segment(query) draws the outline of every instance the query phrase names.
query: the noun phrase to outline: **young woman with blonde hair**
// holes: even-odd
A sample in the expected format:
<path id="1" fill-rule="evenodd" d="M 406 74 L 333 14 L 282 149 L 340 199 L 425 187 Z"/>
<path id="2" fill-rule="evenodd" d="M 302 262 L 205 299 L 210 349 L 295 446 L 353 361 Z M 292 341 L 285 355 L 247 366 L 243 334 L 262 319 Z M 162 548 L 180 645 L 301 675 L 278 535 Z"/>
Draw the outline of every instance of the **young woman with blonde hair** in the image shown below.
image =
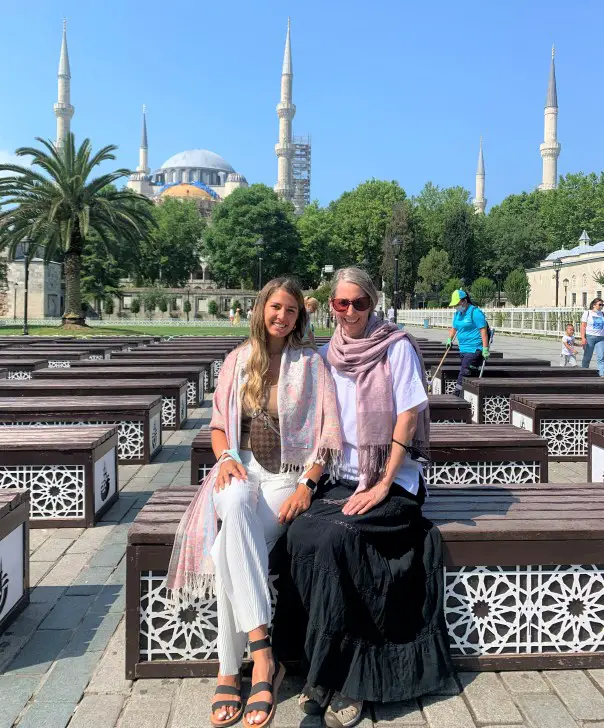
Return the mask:
<path id="1" fill-rule="evenodd" d="M 168 575 L 168 586 L 173 592 L 196 597 L 210 593 L 215 587 L 218 611 L 218 647 L 220 670 L 210 721 L 215 726 L 232 726 L 243 714 L 239 672 L 248 639 L 254 663 L 250 699 L 245 710 L 245 723 L 260 728 L 268 725 L 274 716 L 277 690 L 284 674 L 283 666 L 275 664 L 268 635 L 271 615 L 267 557 L 287 524 L 309 507 L 314 488 L 328 462 L 337 462 L 342 446 L 332 377 L 318 353 L 303 345 L 307 319 L 301 289 L 292 279 L 282 278 L 269 281 L 259 294 L 250 321 L 250 339 L 226 358 L 220 373 L 213 403 L 212 445 L 217 461 L 179 525 Z M 222 523 L 218 534 L 217 520 Z"/>

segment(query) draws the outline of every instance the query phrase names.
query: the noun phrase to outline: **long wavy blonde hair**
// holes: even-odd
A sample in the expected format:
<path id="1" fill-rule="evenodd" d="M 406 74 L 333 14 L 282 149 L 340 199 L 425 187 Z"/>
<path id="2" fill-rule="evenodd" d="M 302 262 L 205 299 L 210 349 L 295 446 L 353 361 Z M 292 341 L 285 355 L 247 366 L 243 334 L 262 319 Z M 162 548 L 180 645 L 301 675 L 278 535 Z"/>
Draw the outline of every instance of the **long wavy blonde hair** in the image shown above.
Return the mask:
<path id="1" fill-rule="evenodd" d="M 247 378 L 242 390 L 242 402 L 246 411 L 253 413 L 264 407 L 270 361 L 267 343 L 268 336 L 264 321 L 264 313 L 267 302 L 276 291 L 282 290 L 295 298 L 298 305 L 298 315 L 295 326 L 286 339 L 286 346 L 297 348 L 304 346 L 305 334 L 307 328 L 308 316 L 304 306 L 304 298 L 301 288 L 295 280 L 283 277 L 274 279 L 268 282 L 260 292 L 256 300 L 251 317 L 249 342 L 251 346 L 251 352 L 246 367 Z"/>

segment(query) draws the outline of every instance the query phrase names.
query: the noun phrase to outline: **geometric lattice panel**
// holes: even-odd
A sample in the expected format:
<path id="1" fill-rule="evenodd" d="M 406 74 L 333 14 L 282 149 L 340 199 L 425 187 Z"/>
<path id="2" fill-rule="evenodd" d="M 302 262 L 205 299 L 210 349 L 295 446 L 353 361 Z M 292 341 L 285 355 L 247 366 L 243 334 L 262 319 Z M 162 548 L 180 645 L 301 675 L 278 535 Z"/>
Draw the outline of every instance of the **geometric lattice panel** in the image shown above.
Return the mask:
<path id="1" fill-rule="evenodd" d="M 210 390 L 209 373 L 210 372 L 206 369 L 204 372 L 203 376 L 204 380 L 204 391 L 207 392 Z"/>
<path id="2" fill-rule="evenodd" d="M 31 421 L 21 421 L 17 422 L 0 422 L 0 427 L 15 426 L 41 427 L 68 426 L 111 425 L 118 425 L 118 459 L 142 459 L 144 456 L 144 423 L 141 421 L 77 421 L 73 422 L 63 421 L 47 421 L 43 422 Z"/>
<path id="3" fill-rule="evenodd" d="M 441 386 L 442 380 L 438 378 L 430 380 L 428 377 L 428 385 L 430 388 L 433 395 L 438 395 L 442 394 L 442 390 Z"/>
<path id="4" fill-rule="evenodd" d="M 92 354 L 87 358 L 90 360 L 102 360 L 105 358 L 104 355 L 100 354 Z"/>
<path id="5" fill-rule="evenodd" d="M 164 397 L 162 400 L 162 427 L 170 427 L 175 428 L 176 424 L 176 398 L 172 397 Z"/>
<path id="6" fill-rule="evenodd" d="M 60 360 L 49 360 L 48 363 L 48 368 L 71 368 L 71 364 L 70 361 Z"/>
<path id="7" fill-rule="evenodd" d="M 198 468 L 198 482 L 201 483 L 209 473 L 211 471 L 212 467 L 211 465 L 199 465 Z"/>
<path id="8" fill-rule="evenodd" d="M 486 461 L 484 462 L 443 462 L 433 463 L 425 468 L 424 476 L 428 485 L 468 484 L 467 485 L 490 483 L 497 484 L 522 483 L 540 483 L 540 463 L 533 461 L 522 461 L 494 462 Z"/>
<path id="9" fill-rule="evenodd" d="M 84 518 L 84 465 L 56 465 L 28 466 L 0 466 L 0 488 L 26 488 L 30 490 L 30 519 L 53 518 Z"/>
<path id="10" fill-rule="evenodd" d="M 445 617 L 447 622 L 452 655 L 527 654 L 582 652 L 604 652 L 604 565 L 561 565 L 552 567 L 538 566 L 496 567 L 471 566 L 445 570 Z"/>
<path id="11" fill-rule="evenodd" d="M 509 398 L 503 395 L 494 395 L 490 396 L 485 396 L 483 400 L 483 417 L 484 423 L 497 424 L 508 424 L 510 412 Z"/>
<path id="12" fill-rule="evenodd" d="M 166 573 L 158 571 L 142 571 L 140 578 L 141 599 L 140 604 L 140 626 L 139 661 L 168 660 L 202 660 L 217 659 L 217 616 L 216 597 L 198 598 L 191 601 L 175 600 L 168 599 L 166 595 Z M 269 576 L 269 585 L 273 609 L 276 602 L 275 576 Z"/>
<path id="13" fill-rule="evenodd" d="M 540 424 L 540 436 L 548 438 L 548 454 L 555 456 L 587 456 L 587 430 L 589 424 L 603 422 L 603 419 L 541 419 Z"/>
<path id="14" fill-rule="evenodd" d="M 197 384 L 193 381 L 189 381 L 187 384 L 187 404 L 194 406 L 198 403 L 197 396 Z"/>
<path id="15" fill-rule="evenodd" d="M 180 392 L 180 420 L 181 428 L 187 417 L 187 401 L 186 390 Z"/>
<path id="16" fill-rule="evenodd" d="M 7 379 L 12 380 L 27 380 L 32 379 L 32 375 L 31 371 L 19 370 L 8 371 Z"/>
<path id="17" fill-rule="evenodd" d="M 223 364 L 222 360 L 215 360 L 212 364 L 212 372 L 214 384 L 216 386 L 217 379 Z"/>
<path id="18" fill-rule="evenodd" d="M 445 394 L 451 394 L 456 391 L 455 390 L 456 386 L 456 382 L 455 380 L 447 379 L 449 380 L 445 380 Z"/>

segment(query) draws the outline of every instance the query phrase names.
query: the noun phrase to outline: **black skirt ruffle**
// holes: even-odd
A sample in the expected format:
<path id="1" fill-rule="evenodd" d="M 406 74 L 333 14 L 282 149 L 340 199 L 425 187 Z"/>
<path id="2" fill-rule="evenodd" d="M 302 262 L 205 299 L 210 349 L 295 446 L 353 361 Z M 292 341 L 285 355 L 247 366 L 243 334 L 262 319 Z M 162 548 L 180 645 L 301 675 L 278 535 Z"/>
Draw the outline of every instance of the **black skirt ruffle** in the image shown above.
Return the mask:
<path id="1" fill-rule="evenodd" d="M 350 699 L 384 702 L 405 700 L 433 691 L 443 683 L 451 671 L 447 632 L 443 611 L 442 545 L 439 530 L 421 515 L 422 495 L 415 497 L 395 485 L 381 504 L 363 516 L 343 516 L 343 502 L 355 491 L 356 483 L 341 481 L 320 489 L 309 510 L 293 522 L 278 548 L 279 593 L 273 631 L 275 650 L 281 660 L 294 660 L 305 657 L 308 663 L 308 683 L 337 690 Z"/>

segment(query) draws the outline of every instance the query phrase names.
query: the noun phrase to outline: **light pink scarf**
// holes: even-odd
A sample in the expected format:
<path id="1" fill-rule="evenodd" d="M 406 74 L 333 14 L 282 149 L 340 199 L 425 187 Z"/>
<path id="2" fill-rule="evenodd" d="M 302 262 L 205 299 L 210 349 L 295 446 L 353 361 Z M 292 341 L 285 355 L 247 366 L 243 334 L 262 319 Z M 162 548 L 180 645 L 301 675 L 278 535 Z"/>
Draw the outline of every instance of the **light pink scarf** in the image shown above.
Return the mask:
<path id="1" fill-rule="evenodd" d="M 325 463 L 331 470 L 337 469 L 342 452 L 342 441 L 333 379 L 319 354 L 311 348 L 295 349 L 289 347 L 284 350 L 281 362 L 278 390 L 278 408 L 281 439 L 282 472 L 304 472 L 315 463 Z M 176 534 L 168 572 L 167 586 L 173 597 L 179 592 L 185 599 L 213 593 L 214 585 L 214 567 L 210 553 L 218 531 L 213 499 L 214 488 L 219 466 L 218 462 L 203 481 L 194 499 L 182 518 Z M 245 368 L 251 349 L 250 344 L 245 344 L 228 355 L 221 369 L 213 401 L 213 412 L 210 428 L 224 430 L 230 449 L 239 452 L 241 415 L 241 389 L 245 379 Z"/>
<path id="2" fill-rule="evenodd" d="M 356 339 L 347 336 L 338 325 L 331 340 L 327 355 L 328 362 L 338 370 L 356 381 L 357 436 L 359 457 L 359 490 L 375 485 L 384 473 L 390 455 L 393 431 L 393 387 L 387 351 L 391 344 L 407 337 L 419 358 L 424 386 L 427 392 L 425 369 L 419 347 L 414 339 L 391 323 L 379 321 L 373 314 L 369 319 L 364 338 Z M 429 409 L 425 408 L 419 415 L 413 445 L 426 452 L 429 446 Z"/>

